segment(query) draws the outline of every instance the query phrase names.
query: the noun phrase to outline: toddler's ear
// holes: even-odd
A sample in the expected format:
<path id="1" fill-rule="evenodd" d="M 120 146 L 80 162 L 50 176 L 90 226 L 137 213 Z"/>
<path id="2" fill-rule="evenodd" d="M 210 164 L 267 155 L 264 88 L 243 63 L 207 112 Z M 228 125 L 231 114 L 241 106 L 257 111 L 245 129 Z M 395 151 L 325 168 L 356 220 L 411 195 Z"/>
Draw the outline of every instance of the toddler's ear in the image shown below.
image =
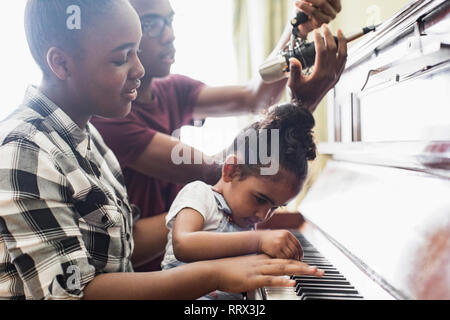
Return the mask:
<path id="1" fill-rule="evenodd" d="M 228 155 L 223 165 L 222 170 L 222 179 L 226 182 L 230 182 L 232 181 L 234 177 L 238 176 L 240 173 L 240 171 L 238 167 L 238 164 L 236 155 Z"/>
<path id="2" fill-rule="evenodd" d="M 70 72 L 72 61 L 70 57 L 62 50 L 55 47 L 53 47 L 48 50 L 47 55 L 47 63 L 50 69 L 56 77 L 62 80 L 66 80 L 70 76 Z"/>

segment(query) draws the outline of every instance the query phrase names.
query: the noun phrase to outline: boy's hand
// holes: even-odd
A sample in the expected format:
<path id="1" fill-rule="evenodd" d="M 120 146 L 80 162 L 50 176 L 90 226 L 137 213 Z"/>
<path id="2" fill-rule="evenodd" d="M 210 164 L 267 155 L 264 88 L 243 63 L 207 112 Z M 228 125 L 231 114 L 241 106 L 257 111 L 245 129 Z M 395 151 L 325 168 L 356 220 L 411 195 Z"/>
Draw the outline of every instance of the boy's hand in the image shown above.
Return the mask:
<path id="1" fill-rule="evenodd" d="M 266 231 L 256 231 L 259 235 L 258 248 L 258 252 L 263 253 L 275 258 L 291 259 L 300 260 L 303 256 L 303 251 L 300 243 L 295 237 L 292 233 L 286 230 L 268 230 Z"/>

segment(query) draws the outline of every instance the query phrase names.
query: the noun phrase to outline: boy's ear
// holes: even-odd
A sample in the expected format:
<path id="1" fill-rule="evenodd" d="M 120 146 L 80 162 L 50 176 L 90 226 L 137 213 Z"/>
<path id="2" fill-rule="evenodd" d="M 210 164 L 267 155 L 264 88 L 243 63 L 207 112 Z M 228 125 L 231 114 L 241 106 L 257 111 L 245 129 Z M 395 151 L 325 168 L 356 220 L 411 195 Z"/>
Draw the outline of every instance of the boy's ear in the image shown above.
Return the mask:
<path id="1" fill-rule="evenodd" d="M 53 47 L 48 50 L 47 55 L 47 63 L 50 69 L 56 77 L 62 80 L 66 80 L 70 77 L 71 73 L 72 65 L 72 60 L 63 50 Z"/>
<path id="2" fill-rule="evenodd" d="M 222 170 L 222 179 L 226 182 L 230 182 L 232 181 L 234 177 L 238 176 L 240 173 L 237 162 L 237 158 L 236 155 L 229 155 L 226 159 L 223 165 Z"/>

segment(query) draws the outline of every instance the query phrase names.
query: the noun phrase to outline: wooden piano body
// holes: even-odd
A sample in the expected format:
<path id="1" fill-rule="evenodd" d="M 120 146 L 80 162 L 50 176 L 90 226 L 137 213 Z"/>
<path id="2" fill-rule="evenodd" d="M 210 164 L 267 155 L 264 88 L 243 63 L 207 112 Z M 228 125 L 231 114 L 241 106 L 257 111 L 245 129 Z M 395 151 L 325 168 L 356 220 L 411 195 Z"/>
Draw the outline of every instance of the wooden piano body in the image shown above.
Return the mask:
<path id="1" fill-rule="evenodd" d="M 298 208 L 306 221 L 300 229 L 305 238 L 343 274 L 365 299 L 450 299 L 450 0 L 416 0 L 408 4 L 402 11 L 381 25 L 375 33 L 368 35 L 351 48 L 346 69 L 340 81 L 328 97 L 328 142 L 319 145 L 319 153 L 331 157 L 325 168 Z M 295 298 L 294 289 L 264 288 L 256 295 L 270 299 Z"/>

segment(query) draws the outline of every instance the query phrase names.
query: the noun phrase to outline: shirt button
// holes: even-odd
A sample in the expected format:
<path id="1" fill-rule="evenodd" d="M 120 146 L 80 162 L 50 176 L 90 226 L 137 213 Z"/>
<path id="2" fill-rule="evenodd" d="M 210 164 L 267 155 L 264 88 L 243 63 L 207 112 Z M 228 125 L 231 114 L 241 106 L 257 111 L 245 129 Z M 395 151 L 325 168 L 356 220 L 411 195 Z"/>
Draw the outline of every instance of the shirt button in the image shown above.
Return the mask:
<path id="1" fill-rule="evenodd" d="M 106 224 L 108 222 L 108 218 L 106 215 L 102 217 L 102 222 Z"/>
<path id="2" fill-rule="evenodd" d="M 119 198 L 117 201 L 117 202 L 119 206 L 122 206 L 122 202 Z"/>

